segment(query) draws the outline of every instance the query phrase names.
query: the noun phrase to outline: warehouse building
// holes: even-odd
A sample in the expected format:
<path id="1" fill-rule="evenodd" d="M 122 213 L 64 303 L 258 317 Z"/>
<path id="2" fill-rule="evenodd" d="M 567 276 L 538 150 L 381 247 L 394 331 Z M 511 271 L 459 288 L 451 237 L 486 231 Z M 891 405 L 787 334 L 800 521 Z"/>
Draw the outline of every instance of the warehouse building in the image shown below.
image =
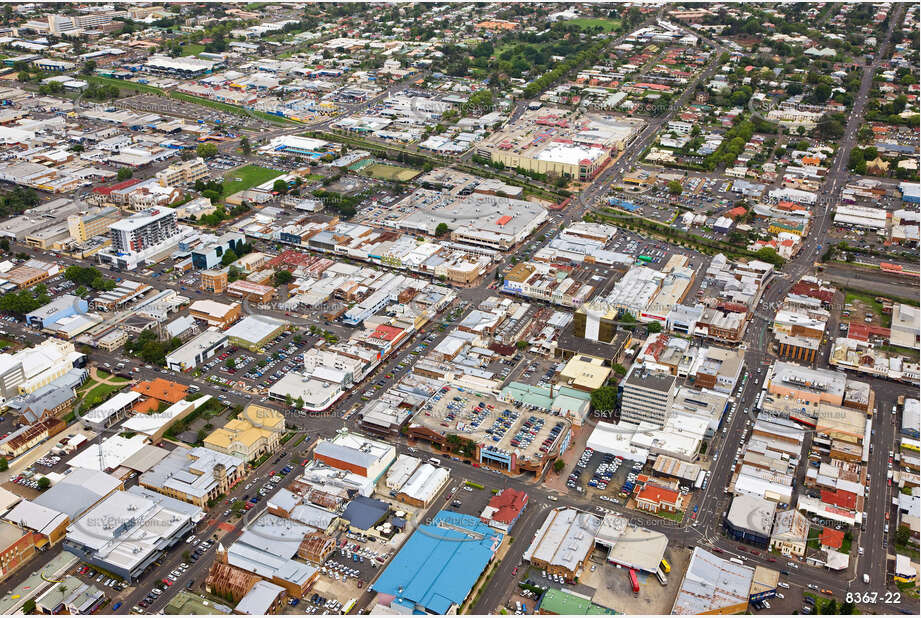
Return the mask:
<path id="1" fill-rule="evenodd" d="M 504 536 L 472 516 L 455 512 L 441 511 L 428 523 L 421 524 L 371 587 L 378 595 L 378 603 L 385 606 L 385 613 L 423 613 L 445 615 L 453 613 L 464 603 L 478 579 L 493 559 Z"/>
<path id="2" fill-rule="evenodd" d="M 748 566 L 736 564 L 698 547 L 694 551 L 672 609 L 671 615 L 728 614 L 747 613 L 754 576 L 754 569 Z"/>
<path id="3" fill-rule="evenodd" d="M 603 521 L 595 515 L 567 507 L 561 507 L 552 510 L 536 533 L 530 545 L 523 555 L 523 559 L 535 567 L 556 575 L 561 575 L 568 581 L 574 581 L 586 566 L 594 548 L 596 535 Z"/>
<path id="4" fill-rule="evenodd" d="M 68 527 L 63 548 L 85 562 L 129 581 L 136 581 L 149 566 L 188 535 L 202 512 L 199 507 L 136 486 L 124 491 L 116 491 Z"/>
<path id="5" fill-rule="evenodd" d="M 286 329 L 288 325 L 286 321 L 268 316 L 260 315 L 249 315 L 224 332 L 232 345 L 243 347 L 254 351 L 262 348 Z"/>

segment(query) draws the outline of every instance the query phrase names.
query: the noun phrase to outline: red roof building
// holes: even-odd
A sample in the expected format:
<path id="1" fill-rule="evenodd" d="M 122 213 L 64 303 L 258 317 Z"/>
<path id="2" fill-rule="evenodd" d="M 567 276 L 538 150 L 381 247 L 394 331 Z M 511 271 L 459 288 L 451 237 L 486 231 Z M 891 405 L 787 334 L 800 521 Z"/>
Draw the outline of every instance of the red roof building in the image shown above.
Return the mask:
<path id="1" fill-rule="evenodd" d="M 480 516 L 481 521 L 504 532 L 510 531 L 521 515 L 528 503 L 529 497 L 525 492 L 507 488 L 501 491 L 491 499 Z"/>
<path id="2" fill-rule="evenodd" d="M 837 490 L 833 491 L 829 490 L 821 490 L 821 500 L 825 503 L 853 511 L 856 509 L 856 494 L 842 490 Z"/>
<path id="3" fill-rule="evenodd" d="M 824 527 L 820 536 L 820 543 L 823 548 L 829 548 L 839 550 L 842 546 L 845 536 L 844 531 L 840 531 L 828 527 Z"/>
<path id="4" fill-rule="evenodd" d="M 683 509 L 683 497 L 679 492 L 652 484 L 646 484 L 639 489 L 635 495 L 636 507 L 641 510 L 654 513 L 661 511 L 675 512 Z"/>

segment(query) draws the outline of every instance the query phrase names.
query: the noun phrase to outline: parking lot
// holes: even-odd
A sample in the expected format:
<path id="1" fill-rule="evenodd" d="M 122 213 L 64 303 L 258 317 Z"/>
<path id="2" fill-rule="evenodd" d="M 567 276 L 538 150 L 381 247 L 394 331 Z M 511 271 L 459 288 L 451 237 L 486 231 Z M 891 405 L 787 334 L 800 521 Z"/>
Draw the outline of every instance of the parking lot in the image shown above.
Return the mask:
<path id="1" fill-rule="evenodd" d="M 256 353 L 246 349 L 233 347 L 227 349 L 197 369 L 203 378 L 221 387 L 231 388 L 256 393 L 264 393 L 287 373 L 302 368 L 302 353 L 316 341 L 315 337 L 289 331 L 284 331 L 264 347 L 262 353 Z"/>

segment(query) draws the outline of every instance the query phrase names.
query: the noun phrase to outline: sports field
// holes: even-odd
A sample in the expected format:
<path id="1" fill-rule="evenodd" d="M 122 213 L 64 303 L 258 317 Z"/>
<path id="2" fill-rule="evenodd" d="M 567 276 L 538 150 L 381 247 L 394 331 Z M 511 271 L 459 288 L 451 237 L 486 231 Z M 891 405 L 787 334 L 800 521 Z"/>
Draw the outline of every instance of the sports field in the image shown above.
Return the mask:
<path id="1" fill-rule="evenodd" d="M 227 172 L 224 177 L 224 195 L 228 196 L 233 194 L 256 186 L 281 175 L 283 172 L 278 170 L 252 165 L 249 165 Z"/>

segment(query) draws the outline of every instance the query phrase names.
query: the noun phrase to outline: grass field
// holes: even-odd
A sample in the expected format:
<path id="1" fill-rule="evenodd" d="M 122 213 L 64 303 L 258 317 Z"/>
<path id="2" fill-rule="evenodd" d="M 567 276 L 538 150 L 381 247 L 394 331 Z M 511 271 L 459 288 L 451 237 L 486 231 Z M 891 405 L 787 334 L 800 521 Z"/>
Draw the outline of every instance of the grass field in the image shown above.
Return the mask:
<path id="1" fill-rule="evenodd" d="M 576 18 L 578 19 L 568 20 L 563 23 L 576 26 L 583 28 L 601 27 L 604 32 L 610 32 L 615 30 L 620 27 L 620 21 L 611 19 L 601 18 Z"/>
<path id="2" fill-rule="evenodd" d="M 89 410 L 95 407 L 107 399 L 110 394 L 121 390 L 129 381 L 119 377 L 111 377 L 107 374 L 100 373 L 100 377 L 110 379 L 114 384 L 99 382 L 92 379 L 85 384 L 78 392 L 84 410 Z"/>
<path id="3" fill-rule="evenodd" d="M 182 46 L 182 56 L 190 56 L 197 55 L 205 50 L 205 46 L 200 44 L 194 43 L 190 43 Z"/>
<path id="4" fill-rule="evenodd" d="M 256 186 L 281 175 L 283 172 L 278 170 L 252 165 L 249 165 L 227 172 L 224 177 L 224 195 L 228 196 L 233 194 Z"/>
<path id="5" fill-rule="evenodd" d="M 364 167 L 362 171 L 365 174 L 374 178 L 382 180 L 407 182 L 411 180 L 422 172 L 419 170 L 383 164 L 375 164 Z"/>
<path id="6" fill-rule="evenodd" d="M 124 80 L 117 79 L 98 76 L 87 76 L 86 80 L 94 83 L 106 85 L 113 85 L 123 90 L 132 91 L 138 91 L 146 93 L 164 95 L 165 91 L 157 87 Z"/>

